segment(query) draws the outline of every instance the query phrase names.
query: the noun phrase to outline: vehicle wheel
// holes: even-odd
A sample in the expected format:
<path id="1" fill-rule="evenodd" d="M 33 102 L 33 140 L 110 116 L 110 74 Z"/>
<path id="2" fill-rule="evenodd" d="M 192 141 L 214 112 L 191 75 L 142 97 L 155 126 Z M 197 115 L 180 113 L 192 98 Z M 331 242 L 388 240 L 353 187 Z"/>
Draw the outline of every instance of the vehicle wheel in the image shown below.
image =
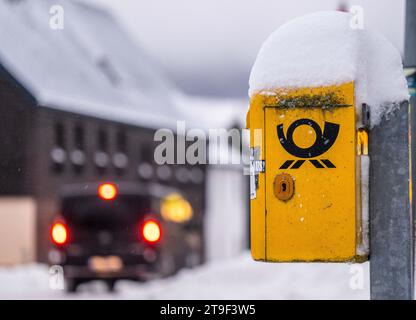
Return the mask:
<path id="1" fill-rule="evenodd" d="M 69 293 L 75 293 L 77 290 L 78 284 L 79 286 L 79 281 L 76 279 L 71 278 L 66 280 L 66 291 Z"/>
<path id="2" fill-rule="evenodd" d="M 107 287 L 109 292 L 115 292 L 115 288 L 116 280 L 108 280 L 106 281 Z"/>

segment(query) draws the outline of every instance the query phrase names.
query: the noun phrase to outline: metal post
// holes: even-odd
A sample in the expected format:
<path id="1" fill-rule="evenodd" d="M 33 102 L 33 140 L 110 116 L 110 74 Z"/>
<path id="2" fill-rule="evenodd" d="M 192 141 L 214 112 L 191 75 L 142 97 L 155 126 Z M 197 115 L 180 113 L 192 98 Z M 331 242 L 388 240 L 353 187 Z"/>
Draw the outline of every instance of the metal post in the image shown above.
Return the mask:
<path id="1" fill-rule="evenodd" d="M 413 96 L 410 104 L 402 103 L 399 109 L 387 117 L 383 118 L 381 123 L 370 131 L 370 156 L 371 160 L 370 169 L 370 275 L 371 299 L 414 299 L 414 239 L 415 207 L 412 190 L 415 190 L 413 183 L 414 179 L 412 172 L 416 173 L 416 162 L 411 141 L 415 141 L 414 126 L 415 120 L 413 109 L 415 101 Z M 406 9 L 405 66 L 416 66 L 416 0 L 406 0 Z"/>
<path id="2" fill-rule="evenodd" d="M 405 66 L 410 67 L 416 66 L 416 0 L 406 0 L 406 12 L 405 33 L 406 31 L 405 38 L 405 57 L 404 62 Z"/>
<path id="3" fill-rule="evenodd" d="M 414 215 L 411 203 L 412 194 L 410 133 L 412 114 L 409 104 L 405 102 L 392 114 L 382 120 L 380 124 L 370 131 L 369 142 L 371 163 L 370 164 L 370 275 L 371 299 L 413 299 L 414 287 L 413 279 L 414 269 Z"/>

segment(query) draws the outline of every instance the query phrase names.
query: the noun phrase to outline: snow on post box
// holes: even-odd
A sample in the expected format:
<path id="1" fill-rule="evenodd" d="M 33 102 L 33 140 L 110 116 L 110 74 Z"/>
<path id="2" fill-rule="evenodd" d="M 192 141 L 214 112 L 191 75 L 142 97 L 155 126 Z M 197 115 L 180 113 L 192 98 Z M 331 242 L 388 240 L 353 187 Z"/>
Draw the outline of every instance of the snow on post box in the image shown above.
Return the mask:
<path id="1" fill-rule="evenodd" d="M 380 64 L 367 69 L 363 64 L 373 65 L 372 59 L 359 59 L 361 53 L 366 57 L 376 54 L 373 47 L 364 50 L 366 44 L 372 45 L 379 39 L 366 31 L 352 29 L 350 24 L 351 14 L 334 12 L 322 12 L 301 17 L 286 24 L 273 33 L 261 48 L 250 76 L 250 107 L 247 117 L 247 126 L 250 130 L 250 147 L 251 249 L 254 260 L 281 262 L 301 261 L 360 262 L 368 259 L 368 137 L 367 132 L 370 126 L 369 111 L 366 102 L 379 102 L 367 93 L 374 93 L 375 84 L 366 81 L 377 74 L 365 73 L 371 69 L 380 71 Z M 400 58 L 395 52 L 394 59 L 387 59 L 385 65 Z"/>
<path id="2" fill-rule="evenodd" d="M 366 228 L 361 209 L 361 156 L 366 157 L 367 149 L 366 130 L 356 129 L 356 117 L 354 93 L 354 82 L 339 85 L 287 90 L 276 90 L 274 95 L 265 95 L 259 94 L 252 97 L 248 118 L 249 126 L 251 130 L 251 212 L 252 254 L 255 259 L 270 261 L 364 261 L 367 255 L 365 239 L 363 232 Z"/>

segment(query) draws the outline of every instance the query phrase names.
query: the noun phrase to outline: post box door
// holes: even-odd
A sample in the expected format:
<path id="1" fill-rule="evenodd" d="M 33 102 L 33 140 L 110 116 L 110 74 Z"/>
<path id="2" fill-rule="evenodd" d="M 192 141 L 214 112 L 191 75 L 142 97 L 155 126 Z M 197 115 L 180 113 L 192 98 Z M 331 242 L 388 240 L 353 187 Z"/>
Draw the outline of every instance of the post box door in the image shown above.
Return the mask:
<path id="1" fill-rule="evenodd" d="M 289 106 L 277 101 L 276 105 L 265 105 L 265 134 L 266 184 L 265 200 L 266 206 L 265 233 L 266 260 L 273 261 L 353 261 L 356 255 L 357 231 L 360 214 L 356 199 L 359 195 L 359 184 L 357 180 L 356 132 L 355 127 L 356 119 L 355 115 L 353 82 L 342 86 L 295 90 L 285 97 L 286 101 L 293 101 Z M 339 103 L 318 106 L 310 105 L 319 100 L 319 94 L 325 102 L 328 96 Z"/>

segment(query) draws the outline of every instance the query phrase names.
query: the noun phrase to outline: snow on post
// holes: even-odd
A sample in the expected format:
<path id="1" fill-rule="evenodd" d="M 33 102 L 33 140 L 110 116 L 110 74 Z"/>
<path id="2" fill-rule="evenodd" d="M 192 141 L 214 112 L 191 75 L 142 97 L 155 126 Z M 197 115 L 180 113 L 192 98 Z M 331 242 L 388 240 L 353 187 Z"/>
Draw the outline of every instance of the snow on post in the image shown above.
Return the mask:
<path id="1" fill-rule="evenodd" d="M 316 87 L 341 84 L 354 81 L 358 121 L 361 119 L 361 104 L 365 103 L 370 106 L 371 116 L 371 126 L 377 125 L 384 114 L 388 114 L 402 102 L 409 99 L 409 95 L 400 54 L 380 33 L 366 28 L 362 29 L 352 27 L 353 14 L 344 12 L 328 11 L 309 14 L 293 20 L 285 24 L 272 33 L 262 46 L 251 72 L 249 84 L 249 94 L 252 98 L 256 93 L 271 94 L 278 88 L 287 88 Z"/>

